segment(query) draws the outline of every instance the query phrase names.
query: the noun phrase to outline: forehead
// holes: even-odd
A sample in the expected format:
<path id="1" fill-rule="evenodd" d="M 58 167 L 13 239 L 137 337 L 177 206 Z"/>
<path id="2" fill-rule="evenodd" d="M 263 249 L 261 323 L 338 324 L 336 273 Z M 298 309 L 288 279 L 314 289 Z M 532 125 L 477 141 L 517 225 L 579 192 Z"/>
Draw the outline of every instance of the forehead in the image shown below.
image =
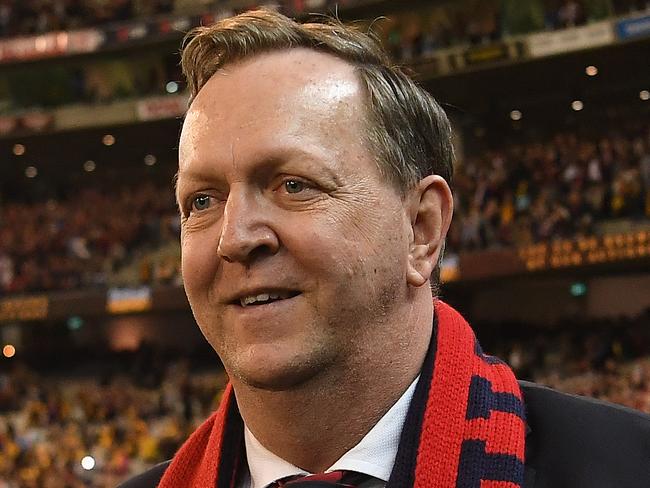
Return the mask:
<path id="1" fill-rule="evenodd" d="M 363 103 L 361 84 L 353 66 L 333 56 L 308 49 L 297 48 L 289 50 L 261 54 L 225 67 L 214 75 L 199 92 L 187 113 L 181 135 L 179 151 L 179 168 L 181 175 L 187 166 L 210 157 L 234 157 L 233 152 L 261 150 L 266 146 L 285 143 L 290 139 L 303 144 L 328 142 L 335 149 L 342 150 L 345 144 L 359 143 L 358 131 L 362 131 Z M 350 137 L 351 128 L 357 136 Z"/>

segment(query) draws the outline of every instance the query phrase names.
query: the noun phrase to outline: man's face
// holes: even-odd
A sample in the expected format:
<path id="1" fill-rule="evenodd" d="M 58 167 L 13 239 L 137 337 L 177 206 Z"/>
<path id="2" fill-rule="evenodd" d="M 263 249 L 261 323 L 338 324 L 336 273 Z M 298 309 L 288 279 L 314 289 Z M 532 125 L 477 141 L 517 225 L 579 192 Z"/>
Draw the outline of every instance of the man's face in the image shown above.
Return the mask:
<path id="1" fill-rule="evenodd" d="M 213 76 L 196 97 L 186 117 L 180 140 L 177 196 L 182 213 L 182 266 L 185 288 L 197 323 L 233 378 L 253 386 L 270 389 L 287 389 L 332 368 L 344 368 L 349 359 L 372 350 L 374 354 L 385 354 L 385 326 L 400 327 L 399 323 L 383 324 L 394 303 L 403 302 L 407 292 L 406 270 L 411 230 L 410 221 L 398 191 L 382 177 L 365 142 L 361 88 L 352 67 L 337 58 L 304 48 L 260 55 L 229 66 Z"/>

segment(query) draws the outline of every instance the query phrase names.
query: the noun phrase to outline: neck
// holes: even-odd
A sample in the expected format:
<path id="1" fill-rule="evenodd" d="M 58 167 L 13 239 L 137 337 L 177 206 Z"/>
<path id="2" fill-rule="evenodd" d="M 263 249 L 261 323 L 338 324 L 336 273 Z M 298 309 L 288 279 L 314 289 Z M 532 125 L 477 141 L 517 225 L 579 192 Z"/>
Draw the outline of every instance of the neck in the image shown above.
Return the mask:
<path id="1" fill-rule="evenodd" d="M 355 351 L 346 361 L 291 389 L 280 391 L 269 391 L 252 387 L 232 378 L 239 409 L 247 426 L 262 445 L 281 458 L 309 472 L 322 472 L 358 443 L 401 396 L 418 375 L 430 342 L 433 317 L 430 295 L 423 294 L 425 299 L 397 310 L 381 324 L 375 324 L 367 338 L 359 338 Z M 386 345 L 391 345 L 389 353 Z"/>

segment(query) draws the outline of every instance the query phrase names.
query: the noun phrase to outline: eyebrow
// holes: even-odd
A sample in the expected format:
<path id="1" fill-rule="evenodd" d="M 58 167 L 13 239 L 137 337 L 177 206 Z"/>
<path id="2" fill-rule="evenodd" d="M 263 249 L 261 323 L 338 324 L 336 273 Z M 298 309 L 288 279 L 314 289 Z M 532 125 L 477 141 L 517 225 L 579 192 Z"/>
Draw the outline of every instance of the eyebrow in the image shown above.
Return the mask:
<path id="1" fill-rule="evenodd" d="M 264 157 L 255 161 L 253 165 L 256 172 L 261 168 L 278 167 L 293 162 L 302 160 L 306 165 L 305 169 L 312 172 L 317 175 L 328 177 L 331 181 L 337 185 L 341 184 L 340 176 L 329 166 L 317 163 L 321 160 L 318 154 L 306 150 L 302 148 L 297 147 L 295 148 L 289 148 L 272 151 Z M 191 170 L 181 170 L 179 169 L 172 178 L 172 182 L 176 195 L 178 192 L 180 176 L 183 175 L 183 180 L 187 179 L 197 181 L 203 181 L 213 179 L 215 175 L 201 174 Z"/>

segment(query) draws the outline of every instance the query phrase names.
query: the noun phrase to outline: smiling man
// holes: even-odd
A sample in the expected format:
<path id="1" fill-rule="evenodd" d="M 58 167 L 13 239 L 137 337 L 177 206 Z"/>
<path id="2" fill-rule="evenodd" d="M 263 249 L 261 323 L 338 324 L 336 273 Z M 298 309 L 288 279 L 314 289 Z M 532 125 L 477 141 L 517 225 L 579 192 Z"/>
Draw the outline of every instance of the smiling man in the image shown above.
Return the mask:
<path id="1" fill-rule="evenodd" d="M 395 394 L 403 392 L 417 375 L 429 342 L 432 319 L 431 293 L 424 285 L 434 265 L 451 217 L 451 194 L 443 177 L 429 174 L 407 198 L 383 176 L 366 140 L 354 128 L 364 125 L 363 91 L 353 66 L 331 55 L 303 48 L 270 52 L 229 64 L 208 80 L 192 102 L 181 136 L 177 193 L 182 215 L 183 272 L 186 290 L 200 328 L 227 366 L 238 396 L 285 412 L 319 396 L 319 402 L 334 407 L 330 413 L 335 416 L 353 397 L 323 387 L 333 381 L 359 383 L 348 395 L 371 395 L 374 407 L 369 420 L 365 405 L 345 409 L 351 427 L 366 430 L 368 422 L 375 422 Z M 387 358 L 377 354 L 387 343 L 410 345 L 389 359 L 397 373 L 379 389 L 360 390 L 369 371 L 388 368 Z M 276 417 L 274 431 L 267 433 L 271 420 L 265 415 L 246 424 L 267 442 L 275 442 L 278 433 L 298 426 L 296 417 L 289 423 Z M 246 400 L 239 404 L 243 414 L 250 404 Z M 415 230 L 423 242 L 412 242 Z M 339 449 L 353 447 L 343 440 Z M 411 226 L 420 215 L 421 226 Z M 260 414 L 253 409 L 246 416 Z"/>
<path id="2" fill-rule="evenodd" d="M 434 99 L 394 66 L 370 37 L 336 23 L 298 24 L 278 14 L 258 10 L 192 32 L 182 54 L 192 98 L 180 139 L 177 197 L 182 217 L 182 267 L 186 292 L 197 323 L 223 363 L 231 380 L 219 409 L 188 440 L 173 459 L 126 483 L 124 487 L 373 487 L 510 488 L 647 486 L 650 475 L 650 421 L 641 414 L 523 384 L 523 391 L 506 364 L 483 354 L 469 326 L 455 310 L 436 299 L 438 268 L 452 214 L 451 183 L 453 156 L 449 121 Z"/>

